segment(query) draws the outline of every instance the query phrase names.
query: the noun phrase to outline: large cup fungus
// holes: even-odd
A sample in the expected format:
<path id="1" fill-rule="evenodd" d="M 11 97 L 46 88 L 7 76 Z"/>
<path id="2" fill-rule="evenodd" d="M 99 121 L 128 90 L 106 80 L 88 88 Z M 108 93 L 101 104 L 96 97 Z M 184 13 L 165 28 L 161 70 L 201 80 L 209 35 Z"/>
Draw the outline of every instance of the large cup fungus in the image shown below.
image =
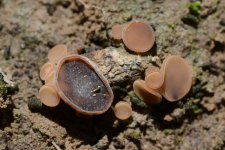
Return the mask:
<path id="1" fill-rule="evenodd" d="M 180 56 L 174 55 L 169 55 L 164 61 L 160 70 L 160 71 L 155 70 L 157 69 L 152 68 L 147 71 L 146 70 L 146 75 L 145 80 L 136 80 L 133 85 L 134 91 L 139 98 L 147 102 L 151 103 L 155 103 L 160 102 L 156 97 L 156 93 L 163 96 L 169 101 L 174 102 L 172 101 L 177 101 L 183 98 L 189 91 L 191 87 L 192 81 L 192 74 L 191 69 L 187 62 L 182 58 Z"/>
<path id="2" fill-rule="evenodd" d="M 118 40 L 122 39 L 123 41 L 123 42 L 128 49 L 134 52 L 139 53 L 147 52 L 149 50 L 153 47 L 155 41 L 155 37 L 153 28 L 149 25 L 144 22 L 140 21 L 134 21 L 129 23 L 128 23 L 125 25 L 116 25 L 112 27 L 112 35 L 113 39 Z"/>
<path id="3" fill-rule="evenodd" d="M 105 78 L 100 73 L 92 62 L 85 57 L 78 55 L 73 55 L 64 58 L 60 61 L 57 67 L 56 76 L 56 84 L 58 88 L 58 92 L 61 98 L 74 109 L 84 114 L 100 114 L 106 111 L 110 107 L 113 100 L 113 94 L 111 89 Z"/>
<path id="4" fill-rule="evenodd" d="M 175 101 L 179 100 L 185 96 L 187 94 L 191 87 L 192 81 L 192 74 L 191 69 L 187 62 L 182 58 L 179 56 L 175 56 L 177 55 L 173 56 L 168 56 L 162 68 L 164 69 L 160 72 L 162 72 L 164 80 L 163 87 L 164 92 L 163 93 L 164 97 L 169 101 Z"/>
<path id="5" fill-rule="evenodd" d="M 87 58 L 76 54 L 71 55 L 67 50 L 66 45 L 58 45 L 51 49 L 49 53 L 48 58 L 50 62 L 46 63 L 41 69 L 40 74 L 41 79 L 45 81 L 45 85 L 41 88 L 39 92 L 39 96 L 41 100 L 44 104 L 48 106 L 53 107 L 58 105 L 61 98 L 70 106 L 78 112 L 78 113 L 88 115 L 96 115 L 101 114 L 108 110 L 112 104 L 113 98 L 113 93 L 107 81 L 104 77 L 98 70 L 97 66 Z"/>

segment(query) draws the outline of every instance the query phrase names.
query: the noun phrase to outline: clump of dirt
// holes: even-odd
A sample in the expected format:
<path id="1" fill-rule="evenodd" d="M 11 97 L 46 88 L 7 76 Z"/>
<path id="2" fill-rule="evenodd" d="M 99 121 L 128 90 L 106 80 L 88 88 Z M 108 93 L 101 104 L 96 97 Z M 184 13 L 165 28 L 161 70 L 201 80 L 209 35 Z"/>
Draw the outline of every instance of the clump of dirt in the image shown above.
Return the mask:
<path id="1" fill-rule="evenodd" d="M 85 0 L 40 0 L 34 1 L 14 0 L 0 0 L 0 16 L 0 55 L 1 59 L 0 63 L 2 70 L 12 77 L 13 82 L 18 86 L 18 92 L 12 94 L 4 88 L 9 84 L 0 78 L 0 149 L 90 149 L 210 149 L 222 150 L 225 146 L 225 69 L 225 27 L 224 23 L 225 15 L 225 0 L 203 0 L 198 2 L 190 0 L 132 0 L 128 1 L 120 0 L 91 1 Z M 89 118 L 81 118 L 76 116 L 74 110 L 61 101 L 59 106 L 55 108 L 50 108 L 38 103 L 38 90 L 43 84 L 39 77 L 39 69 L 47 60 L 47 54 L 50 48 L 59 43 L 66 44 L 70 50 L 80 47 L 85 55 L 96 62 L 111 83 L 115 96 L 115 101 L 124 100 L 132 102 L 134 111 L 130 120 L 124 121 L 119 121 L 114 118 L 112 110 L 100 116 Z M 160 66 L 167 54 L 178 54 L 185 58 L 192 67 L 193 75 L 193 86 L 189 93 L 182 101 L 171 103 L 164 100 L 159 105 L 148 105 L 139 100 L 132 91 L 132 81 L 136 78 L 142 78 L 147 64 Z M 127 23 L 132 20 L 144 20 L 153 26 L 156 36 L 156 42 L 152 50 L 144 56 L 137 56 L 126 50 L 122 45 L 115 43 L 110 39 L 111 27 L 115 24 Z M 191 14 L 198 19 L 197 25 L 193 26 L 181 19 Z M 131 63 L 134 58 L 139 63 Z M 127 60 L 130 64 L 123 64 Z M 104 55 L 104 60 L 99 57 Z"/>

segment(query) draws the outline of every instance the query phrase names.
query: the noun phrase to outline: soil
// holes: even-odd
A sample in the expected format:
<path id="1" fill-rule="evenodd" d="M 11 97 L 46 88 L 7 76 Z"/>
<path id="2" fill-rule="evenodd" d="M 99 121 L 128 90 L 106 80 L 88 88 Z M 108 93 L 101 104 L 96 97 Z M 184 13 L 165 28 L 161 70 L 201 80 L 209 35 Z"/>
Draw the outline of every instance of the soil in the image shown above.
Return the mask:
<path id="1" fill-rule="evenodd" d="M 77 149 L 115 149 L 172 150 L 176 149 L 189 150 L 225 150 L 225 0 L 200 0 L 200 12 L 193 12 L 189 5 L 196 0 L 103 0 L 83 1 L 75 0 L 0 0 L 0 62 L 1 74 L 5 73 L 9 77 L 1 78 L 0 99 L 0 150 L 33 150 L 64 149 L 68 150 Z M 115 102 L 123 100 L 132 102 L 133 111 L 132 118 L 126 121 L 120 121 L 115 118 L 111 109 L 102 115 L 87 118 L 77 116 L 74 110 L 61 101 L 59 106 L 52 108 L 42 105 L 38 99 L 38 90 L 43 84 L 39 77 L 39 69 L 47 60 L 47 54 L 50 48 L 58 44 L 66 44 L 69 49 L 81 48 L 83 53 L 98 64 L 100 69 L 112 85 L 115 96 Z M 139 100 L 134 94 L 131 87 L 133 82 L 136 78 L 142 78 L 147 64 L 149 65 L 160 66 L 167 54 L 178 54 L 185 58 L 192 67 L 193 73 L 193 83 L 192 88 L 188 95 L 179 102 L 171 103 L 165 100 L 161 103 L 156 105 L 148 105 Z M 115 24 L 127 23 L 132 20 L 142 20 L 152 25 L 156 35 L 156 42 L 152 50 L 143 56 L 134 54 L 129 51 L 121 44 L 116 43 L 111 40 L 111 27 Z M 106 57 L 97 57 L 108 53 L 112 54 L 111 58 L 115 64 L 109 62 Z M 127 73 L 117 71 L 127 65 Z M 2 92 L 3 87 L 8 89 Z M 139 63 L 133 61 L 139 60 Z M 12 80 L 13 84 L 8 79 Z"/>

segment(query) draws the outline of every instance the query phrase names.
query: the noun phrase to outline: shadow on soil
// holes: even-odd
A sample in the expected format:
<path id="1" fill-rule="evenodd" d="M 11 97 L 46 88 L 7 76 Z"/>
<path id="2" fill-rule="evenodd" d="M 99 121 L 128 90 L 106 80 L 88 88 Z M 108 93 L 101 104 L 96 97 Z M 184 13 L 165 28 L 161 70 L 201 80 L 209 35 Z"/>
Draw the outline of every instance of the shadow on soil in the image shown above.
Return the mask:
<path id="1" fill-rule="evenodd" d="M 114 120 L 115 120 L 113 112 L 110 110 L 104 114 L 102 115 L 90 117 L 84 116 L 80 116 L 76 115 L 75 111 L 67 105 L 62 101 L 61 101 L 58 107 L 52 108 L 45 106 L 43 106 L 41 114 L 45 116 L 51 120 L 57 123 L 66 129 L 68 134 L 73 137 L 81 140 L 85 142 L 84 143 L 92 145 L 96 144 L 100 138 L 101 139 L 104 135 L 113 134 L 117 134 L 122 131 L 115 131 L 111 132 L 111 130 Z"/>

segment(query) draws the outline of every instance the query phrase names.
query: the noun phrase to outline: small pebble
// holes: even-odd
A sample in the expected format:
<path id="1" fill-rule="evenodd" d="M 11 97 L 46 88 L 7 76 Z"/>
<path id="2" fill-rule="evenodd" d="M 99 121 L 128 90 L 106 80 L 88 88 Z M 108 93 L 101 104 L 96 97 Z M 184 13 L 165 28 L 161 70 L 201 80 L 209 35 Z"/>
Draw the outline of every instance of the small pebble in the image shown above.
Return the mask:
<path id="1" fill-rule="evenodd" d="M 35 97 L 30 97 L 28 100 L 28 107 L 31 111 L 36 112 L 40 111 L 42 108 L 42 104 L 40 100 Z"/>
<path id="2" fill-rule="evenodd" d="M 220 25 L 225 26 L 225 18 L 223 19 L 221 19 L 220 24 Z"/>
<path id="3" fill-rule="evenodd" d="M 168 122 L 170 122 L 174 120 L 174 119 L 171 115 L 167 115 L 162 119 Z"/>

